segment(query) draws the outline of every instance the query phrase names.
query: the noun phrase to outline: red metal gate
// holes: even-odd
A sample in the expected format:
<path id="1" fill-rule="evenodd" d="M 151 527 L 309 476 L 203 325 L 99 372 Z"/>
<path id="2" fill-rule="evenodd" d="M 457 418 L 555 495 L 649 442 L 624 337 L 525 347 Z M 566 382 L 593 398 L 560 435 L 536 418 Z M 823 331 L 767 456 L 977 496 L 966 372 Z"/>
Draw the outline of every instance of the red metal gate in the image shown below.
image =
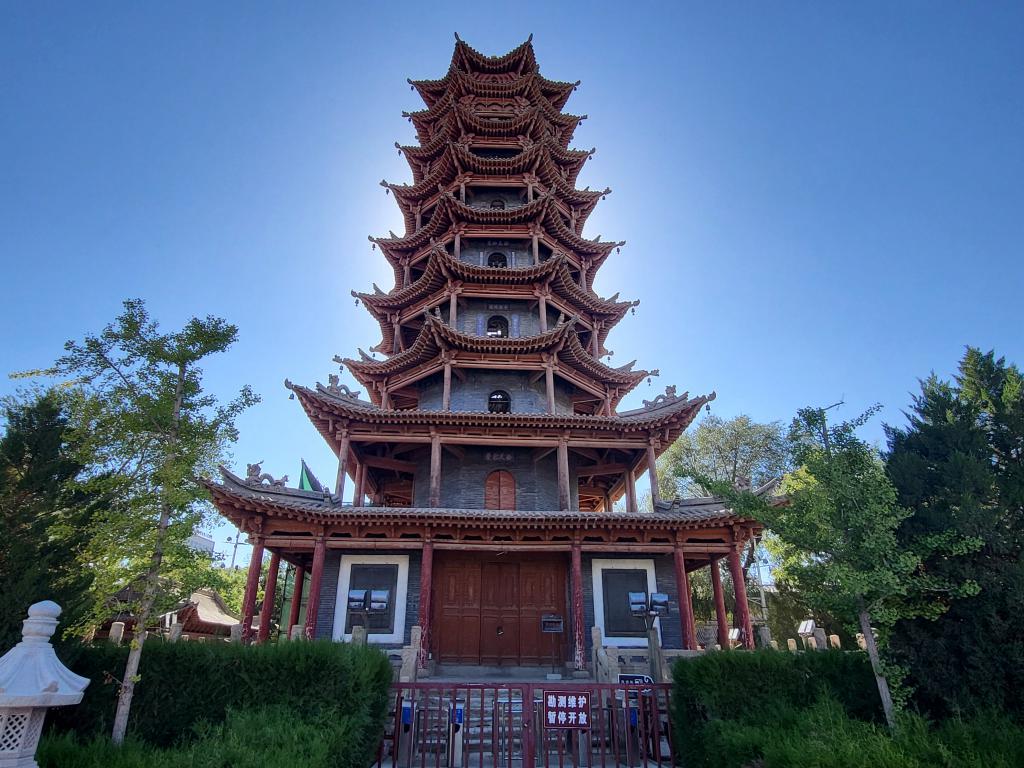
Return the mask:
<path id="1" fill-rule="evenodd" d="M 391 717 L 375 764 L 381 768 L 603 768 L 662 766 L 669 768 L 673 765 L 668 684 L 601 684 L 554 681 L 504 684 L 440 683 L 403 683 L 392 686 Z M 550 691 L 573 695 L 587 705 L 587 727 L 563 728 L 549 727 L 545 719 L 544 693 Z"/>

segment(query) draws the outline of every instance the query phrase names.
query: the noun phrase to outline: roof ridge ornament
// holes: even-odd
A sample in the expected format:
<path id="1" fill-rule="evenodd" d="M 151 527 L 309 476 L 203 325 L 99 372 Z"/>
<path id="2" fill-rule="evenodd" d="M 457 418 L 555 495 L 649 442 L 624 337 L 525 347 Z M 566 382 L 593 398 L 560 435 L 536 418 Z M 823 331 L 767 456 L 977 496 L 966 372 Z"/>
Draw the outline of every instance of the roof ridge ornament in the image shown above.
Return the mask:
<path id="1" fill-rule="evenodd" d="M 645 410 L 649 410 L 663 404 L 675 402 L 681 399 L 688 397 L 688 392 L 685 392 L 681 395 L 677 395 L 677 387 L 673 385 L 666 386 L 664 394 L 659 395 L 651 401 L 646 400 L 642 401 Z"/>
<path id="2" fill-rule="evenodd" d="M 328 384 L 324 389 L 331 394 L 337 396 L 345 396 L 354 399 L 359 399 L 362 391 L 353 391 L 346 385 L 340 383 L 340 378 L 338 374 L 328 374 Z"/>
<path id="3" fill-rule="evenodd" d="M 273 478 L 270 474 L 261 471 L 264 459 L 256 463 L 247 463 L 247 470 L 246 477 L 244 481 L 247 485 L 259 486 L 268 485 L 272 487 L 284 488 L 288 480 L 288 475 L 285 475 L 278 479 Z"/>

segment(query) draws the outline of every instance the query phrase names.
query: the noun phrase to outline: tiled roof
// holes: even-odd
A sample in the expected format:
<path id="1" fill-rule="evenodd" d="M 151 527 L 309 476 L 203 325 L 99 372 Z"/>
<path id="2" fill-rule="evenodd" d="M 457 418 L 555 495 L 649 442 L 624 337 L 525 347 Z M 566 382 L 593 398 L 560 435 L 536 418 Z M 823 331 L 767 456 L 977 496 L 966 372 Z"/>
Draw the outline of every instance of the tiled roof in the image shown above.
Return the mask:
<path id="1" fill-rule="evenodd" d="M 514 524 L 518 527 L 542 527 L 552 525 L 577 525 L 582 528 L 602 528 L 643 527 L 668 528 L 729 520 L 734 516 L 721 500 L 700 500 L 701 504 L 660 504 L 654 512 L 612 512 L 501 510 L 405 507 L 355 507 L 343 504 L 329 493 L 317 493 L 290 488 L 249 484 L 222 466 L 222 482 L 203 481 L 219 506 L 237 504 L 254 511 L 293 517 L 296 512 L 306 519 L 319 521 L 378 522 L 384 520 L 425 522 L 437 525 L 459 522 L 472 521 Z"/>

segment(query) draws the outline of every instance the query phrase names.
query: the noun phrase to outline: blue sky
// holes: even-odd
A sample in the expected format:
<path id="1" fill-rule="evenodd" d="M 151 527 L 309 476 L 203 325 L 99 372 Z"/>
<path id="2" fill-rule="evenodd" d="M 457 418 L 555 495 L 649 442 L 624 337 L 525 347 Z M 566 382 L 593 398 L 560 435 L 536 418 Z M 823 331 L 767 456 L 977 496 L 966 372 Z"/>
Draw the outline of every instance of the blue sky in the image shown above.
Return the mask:
<path id="1" fill-rule="evenodd" d="M 264 458 L 264 470 L 297 478 L 300 456 L 325 480 L 334 475 L 334 457 L 281 384 L 285 377 L 309 385 L 336 370 L 330 358 L 376 344 L 380 330 L 348 292 L 391 283 L 386 263 L 365 237 L 402 229 L 396 206 L 377 183 L 411 178 L 392 142 L 411 143 L 413 130 L 400 111 L 421 108 L 405 78 L 441 77 L 448 66 L 455 32 L 486 54 L 505 53 L 532 33 L 541 69 L 550 79 L 583 80 L 567 109 L 588 115 L 573 143 L 597 150 L 579 184 L 615 190 L 590 219 L 586 235 L 628 240 L 599 273 L 597 291 L 643 301 L 610 336 L 616 365 L 634 358 L 663 375 L 627 400 L 627 408 L 673 384 L 694 394 L 717 390 L 716 413 L 787 421 L 799 406 L 846 400 L 846 417 L 877 400 L 885 409 L 864 436 L 881 439 L 881 420 L 898 422 L 918 379 L 931 370 L 949 375 L 967 343 L 1024 361 L 1020 306 L 1024 273 L 1024 6 L 1019 3 L 541 3 L 471 4 L 37 3 L 0 6 L 0 248 L 5 286 L 0 311 L 0 368 L 5 372 L 44 366 L 60 354 L 62 341 L 102 327 L 129 297 L 142 297 L 167 328 L 212 312 L 240 326 L 240 343 L 208 367 L 208 386 L 225 398 L 247 382 L 265 399 L 242 418 L 234 466 Z M 0 393 L 12 392 L 17 383 L 1 380 Z"/>

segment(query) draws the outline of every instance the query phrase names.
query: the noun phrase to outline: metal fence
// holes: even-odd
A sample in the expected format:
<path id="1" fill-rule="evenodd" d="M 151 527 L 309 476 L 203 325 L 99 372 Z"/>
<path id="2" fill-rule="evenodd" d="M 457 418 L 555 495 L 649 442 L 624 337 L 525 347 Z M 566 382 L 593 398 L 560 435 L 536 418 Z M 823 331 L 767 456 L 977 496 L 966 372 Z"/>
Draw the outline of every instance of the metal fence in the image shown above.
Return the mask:
<path id="1" fill-rule="evenodd" d="M 475 684 L 469 683 L 399 683 L 392 686 L 391 713 L 376 765 L 382 768 L 627 768 L 654 766 L 669 768 L 673 765 L 668 684 L 605 684 L 553 681 L 546 683 Z"/>

